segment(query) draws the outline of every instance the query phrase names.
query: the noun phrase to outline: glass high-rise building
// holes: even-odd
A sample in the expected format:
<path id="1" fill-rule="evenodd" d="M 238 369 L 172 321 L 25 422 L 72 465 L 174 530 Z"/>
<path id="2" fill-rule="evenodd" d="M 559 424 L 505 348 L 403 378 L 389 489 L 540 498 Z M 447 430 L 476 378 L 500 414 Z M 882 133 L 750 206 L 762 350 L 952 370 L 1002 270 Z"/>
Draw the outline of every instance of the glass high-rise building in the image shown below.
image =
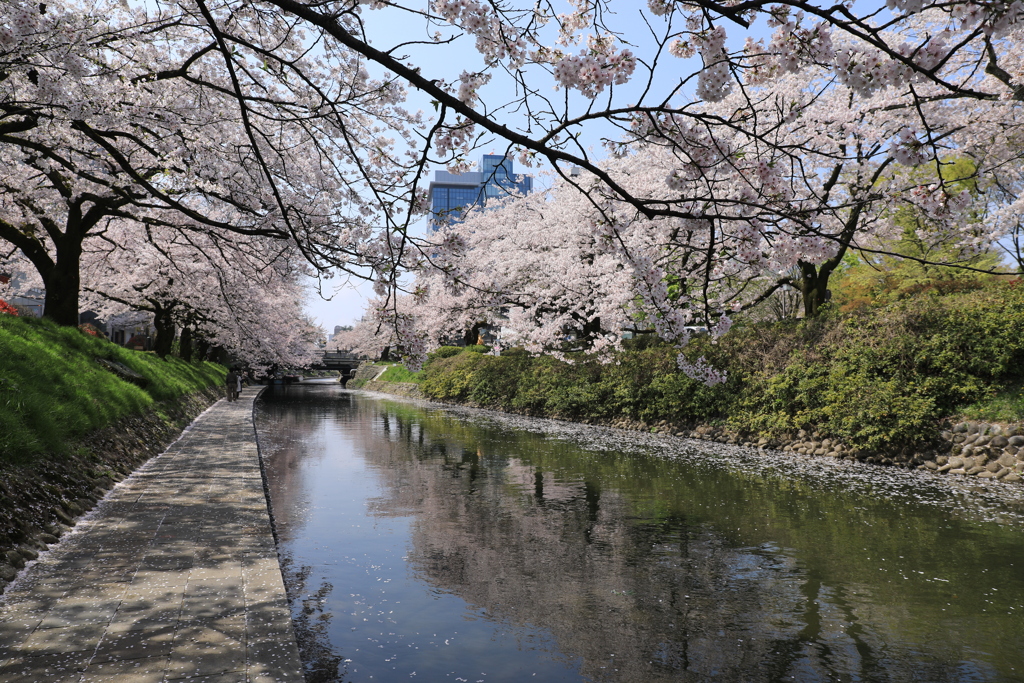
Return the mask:
<path id="1" fill-rule="evenodd" d="M 484 155 L 476 171 L 459 174 L 454 174 L 447 171 L 436 171 L 428 190 L 431 202 L 430 231 L 436 230 L 439 226 L 461 222 L 466 212 L 473 208 L 486 205 L 488 200 L 496 199 L 511 193 L 529 194 L 532 190 L 532 176 L 515 174 L 512 160 L 500 155 Z"/>

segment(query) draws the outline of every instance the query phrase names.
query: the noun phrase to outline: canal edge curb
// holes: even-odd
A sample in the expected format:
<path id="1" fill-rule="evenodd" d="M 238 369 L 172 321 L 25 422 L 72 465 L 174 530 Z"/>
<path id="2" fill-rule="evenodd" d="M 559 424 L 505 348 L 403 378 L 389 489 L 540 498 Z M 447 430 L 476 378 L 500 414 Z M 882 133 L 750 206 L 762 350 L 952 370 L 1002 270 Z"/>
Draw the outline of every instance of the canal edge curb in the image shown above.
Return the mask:
<path id="1" fill-rule="evenodd" d="M 280 564 L 280 557 L 279 540 L 267 475 L 266 468 L 258 432 L 256 428 L 256 405 L 260 397 L 267 387 L 263 385 L 253 398 L 252 409 L 250 414 L 250 418 L 256 447 L 261 477 L 270 527 L 274 542 L 278 554 L 279 566 Z"/>

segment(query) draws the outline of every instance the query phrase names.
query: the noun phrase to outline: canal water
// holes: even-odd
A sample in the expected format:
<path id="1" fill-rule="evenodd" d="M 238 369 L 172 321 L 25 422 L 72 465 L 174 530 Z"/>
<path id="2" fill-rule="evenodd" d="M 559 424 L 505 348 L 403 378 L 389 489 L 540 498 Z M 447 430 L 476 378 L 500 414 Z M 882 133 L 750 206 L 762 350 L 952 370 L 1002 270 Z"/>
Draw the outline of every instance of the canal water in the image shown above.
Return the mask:
<path id="1" fill-rule="evenodd" d="M 820 459 L 779 456 L 679 439 L 395 400 L 327 384 L 268 388 L 257 404 L 257 429 L 307 681 L 618 682 L 683 681 L 858 681 L 905 682 L 1024 681 L 1024 488 Z"/>

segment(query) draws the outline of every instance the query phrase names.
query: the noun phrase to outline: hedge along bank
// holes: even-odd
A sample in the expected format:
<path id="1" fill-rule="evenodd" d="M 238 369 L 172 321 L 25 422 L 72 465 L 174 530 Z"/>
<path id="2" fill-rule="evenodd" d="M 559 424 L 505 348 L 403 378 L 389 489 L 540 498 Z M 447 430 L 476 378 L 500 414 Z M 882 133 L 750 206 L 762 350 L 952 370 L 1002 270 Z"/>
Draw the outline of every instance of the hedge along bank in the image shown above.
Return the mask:
<path id="1" fill-rule="evenodd" d="M 176 358 L 161 359 L 152 354 L 127 350 L 74 328 L 60 327 L 46 321 L 0 315 L 0 591 L 22 566 L 59 537 L 112 486 L 175 439 L 197 414 L 219 398 L 226 369 L 213 363 L 186 363 Z"/>
<path id="2" fill-rule="evenodd" d="M 729 373 L 727 382 L 708 388 L 677 371 L 674 348 L 641 340 L 606 364 L 578 353 L 565 362 L 512 350 L 496 356 L 449 347 L 438 349 L 415 379 L 424 397 L 437 401 L 727 442 L 754 447 L 1016 481 L 1023 474 L 1016 437 L 1024 435 L 1024 333 L 1024 286 L 1017 280 L 988 285 L 975 291 L 946 294 L 935 291 L 847 317 L 832 315 L 813 320 L 737 326 L 718 342 L 700 337 L 685 351 L 692 361 L 701 355 Z M 997 415 L 1000 422 L 954 419 L 968 410 L 985 412 L 989 404 L 1004 395 L 1017 396 L 1011 410 Z M 386 390 L 386 374 L 373 383 L 374 390 Z"/>

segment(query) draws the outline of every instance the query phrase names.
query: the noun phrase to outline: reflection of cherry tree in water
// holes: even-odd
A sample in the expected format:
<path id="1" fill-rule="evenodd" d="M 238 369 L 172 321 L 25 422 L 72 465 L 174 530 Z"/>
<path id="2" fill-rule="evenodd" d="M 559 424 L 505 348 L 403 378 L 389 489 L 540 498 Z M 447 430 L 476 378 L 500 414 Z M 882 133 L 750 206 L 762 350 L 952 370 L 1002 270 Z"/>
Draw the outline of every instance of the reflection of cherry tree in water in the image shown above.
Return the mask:
<path id="1" fill-rule="evenodd" d="M 934 506 L 916 506 L 895 487 L 893 499 L 819 479 L 816 471 L 779 476 L 776 460 L 720 469 L 715 458 L 670 449 L 680 460 L 643 455 L 669 451 L 665 439 L 532 419 L 418 406 L 374 400 L 334 388 L 307 386 L 266 393 L 256 417 L 277 521 L 283 544 L 295 554 L 283 566 L 308 681 L 347 680 L 356 670 L 339 670 L 346 654 L 387 676 L 408 675 L 386 666 L 390 652 L 361 652 L 365 635 L 380 637 L 382 646 L 441 645 L 416 639 L 424 620 L 458 633 L 451 650 L 407 652 L 410 667 L 481 667 L 493 676 L 504 666 L 536 661 L 548 681 L 581 679 L 619 683 L 703 679 L 728 681 L 833 680 L 898 681 L 1015 680 L 1020 623 L 1015 604 L 999 615 L 974 577 L 985 571 L 985 585 L 1020 593 L 1017 570 L 991 558 L 1019 556 L 1019 542 L 995 533 L 951 559 L 945 549 L 962 542 L 969 525 L 935 525 Z M 345 548 L 353 537 L 368 542 L 366 559 L 375 567 L 366 580 L 394 579 L 385 601 L 398 605 L 394 589 L 449 605 L 450 612 L 422 611 L 403 597 L 392 616 L 367 625 L 354 612 L 350 634 L 345 599 L 331 590 L 341 584 L 365 613 L 368 608 L 356 578 L 301 555 L 307 541 L 321 551 Z M 342 518 L 330 503 L 342 495 L 351 503 Z M 313 485 L 328 476 L 352 489 Z M 377 572 L 380 547 L 395 555 Z M 349 458 L 341 469 L 331 466 L 334 457 Z M 355 471 L 362 473 L 350 481 L 338 476 Z"/>
<path id="2" fill-rule="evenodd" d="M 330 624 L 333 614 L 324 611 L 324 605 L 333 588 L 331 583 L 325 582 L 314 593 L 307 593 L 306 586 L 313 568 L 309 566 L 296 567 L 291 557 L 284 554 L 281 558 L 281 565 L 292 613 L 300 655 L 303 665 L 303 674 L 305 683 L 333 683 L 343 681 L 344 672 L 339 671 L 343 658 L 333 650 L 329 637 Z"/>
<path id="3" fill-rule="evenodd" d="M 459 441 L 456 428 L 433 440 L 428 424 L 379 409 L 370 421 L 375 437 L 411 447 L 376 451 L 388 464 L 378 470 L 393 483 L 373 507 L 381 515 L 393 510 L 417 511 L 408 559 L 423 579 L 483 610 L 492 619 L 514 626 L 537 626 L 552 632 L 562 651 L 583 659 L 583 674 L 595 680 L 627 681 L 672 680 L 683 671 L 716 672 L 727 680 L 768 680 L 748 677 L 763 663 L 791 655 L 797 660 L 807 656 L 786 646 L 786 640 L 798 638 L 799 570 L 771 565 L 773 559 L 730 548 L 705 529 L 681 519 L 637 524 L 620 492 L 603 488 L 600 481 L 565 482 L 543 468 L 496 454 L 486 454 Z M 746 577 L 735 568 L 758 568 Z M 792 659 L 776 668 L 790 670 Z"/>
<path id="4" fill-rule="evenodd" d="M 676 511 L 670 501 L 651 499 L 591 468 L 581 469 L 568 450 L 538 435 L 482 432 L 476 427 L 446 416 L 405 415 L 401 407 L 367 406 L 356 437 L 373 460 L 385 486 L 370 508 L 378 515 L 411 514 L 415 517 L 407 560 L 418 576 L 431 585 L 461 598 L 506 629 L 540 627 L 551 633 L 563 653 L 581 659 L 581 674 L 594 681 L 675 681 L 684 674 L 729 681 L 777 681 L 801 672 L 830 681 L 851 674 L 873 681 L 896 681 L 919 675 L 931 681 L 959 680 L 956 664 L 937 651 L 917 658 L 914 642 L 898 635 L 899 611 L 865 601 L 847 585 L 824 575 L 814 562 L 799 561 L 774 544 L 738 545 L 695 511 L 715 502 L 714 496 Z M 723 500 L 743 500 L 740 490 L 719 490 Z"/>
<path id="5" fill-rule="evenodd" d="M 268 489 L 279 543 L 287 543 L 291 536 L 307 522 L 308 503 L 303 496 L 305 489 L 301 481 L 301 461 L 311 453 L 294 435 L 310 431 L 317 420 L 313 413 L 288 409 L 301 401 L 301 394 L 272 388 L 265 392 L 257 406 L 256 413 L 261 454 L 266 472 Z M 306 589 L 314 567 L 305 565 L 297 566 L 289 554 L 283 552 L 280 556 L 281 567 L 303 667 L 305 683 L 333 683 L 344 681 L 344 672 L 339 670 L 343 658 L 333 650 L 329 637 L 332 614 L 325 611 L 324 605 L 334 586 L 326 581 L 313 593 Z"/>

